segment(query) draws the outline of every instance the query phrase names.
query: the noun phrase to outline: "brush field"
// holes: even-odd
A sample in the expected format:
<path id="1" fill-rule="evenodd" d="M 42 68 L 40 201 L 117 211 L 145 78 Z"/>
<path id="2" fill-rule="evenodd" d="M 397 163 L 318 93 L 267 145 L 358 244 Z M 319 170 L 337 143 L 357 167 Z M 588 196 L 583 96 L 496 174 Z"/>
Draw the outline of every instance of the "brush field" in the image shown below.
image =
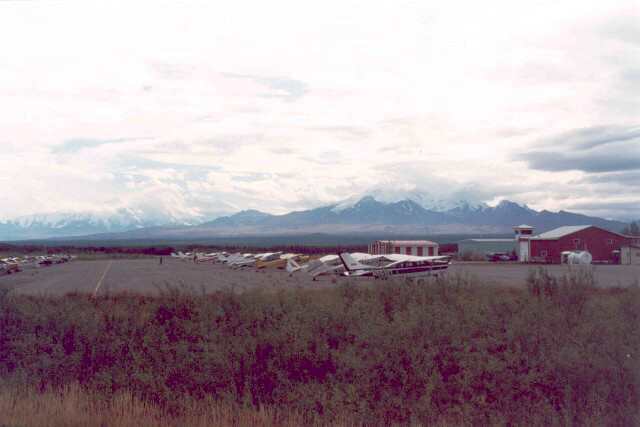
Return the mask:
<path id="1" fill-rule="evenodd" d="M 348 282 L 324 289 L 252 289 L 241 293 L 226 291 L 207 293 L 185 287 L 166 287 L 157 295 L 122 293 L 95 297 L 81 293 L 58 296 L 31 296 L 4 292 L 0 302 L 0 425 L 73 425 L 78 411 L 90 414 L 93 426 L 114 410 L 125 415 L 106 425 L 132 425 L 125 419 L 140 420 L 139 424 L 203 425 L 204 420 L 218 419 L 220 425 L 235 424 L 243 415 L 259 424 L 307 423 L 355 425 L 359 424 L 632 425 L 640 424 L 640 291 L 638 287 L 598 289 L 589 271 L 577 271 L 558 279 L 541 270 L 532 272 L 525 289 L 476 285 L 462 275 L 419 283 L 391 282 L 369 286 Z M 29 407 L 57 413 L 37 421 Z"/>

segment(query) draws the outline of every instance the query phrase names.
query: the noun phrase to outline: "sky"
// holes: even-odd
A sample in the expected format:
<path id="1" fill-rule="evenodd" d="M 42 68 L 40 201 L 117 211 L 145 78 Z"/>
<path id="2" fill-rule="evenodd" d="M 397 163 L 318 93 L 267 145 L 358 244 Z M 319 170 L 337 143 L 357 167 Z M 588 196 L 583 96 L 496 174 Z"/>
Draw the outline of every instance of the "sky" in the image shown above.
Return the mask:
<path id="1" fill-rule="evenodd" d="M 128 207 L 180 217 L 213 217 L 246 209 L 282 213 L 330 204 L 375 189 L 425 192 L 441 197 L 456 193 L 491 205 L 505 198 L 537 209 L 568 210 L 617 219 L 640 218 L 640 2 L 630 1 L 366 1 L 252 1 L 175 1 L 0 1 L 0 195 L 0 219 L 45 212 L 106 211 Z"/>

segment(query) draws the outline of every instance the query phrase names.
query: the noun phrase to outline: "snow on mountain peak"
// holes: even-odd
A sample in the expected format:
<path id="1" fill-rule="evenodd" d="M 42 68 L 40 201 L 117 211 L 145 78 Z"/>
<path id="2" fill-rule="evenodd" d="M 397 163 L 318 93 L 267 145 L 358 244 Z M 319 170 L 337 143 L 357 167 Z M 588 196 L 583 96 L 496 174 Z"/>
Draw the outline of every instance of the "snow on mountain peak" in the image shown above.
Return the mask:
<path id="1" fill-rule="evenodd" d="M 91 211 L 61 212 L 46 213 L 27 215 L 4 221 L 0 221 L 0 240 L 15 240 L 41 238 L 56 236 L 74 236 L 127 231 L 149 227 L 168 226 L 188 226 L 197 225 L 218 216 L 204 214 L 198 210 L 186 211 L 178 209 L 164 208 L 153 205 L 106 208 Z"/>
<path id="2" fill-rule="evenodd" d="M 387 204 L 391 203 L 395 203 L 407 200 L 412 201 L 427 210 L 438 212 L 444 212 L 455 208 L 476 210 L 474 209 L 484 209 L 489 206 L 478 200 L 472 200 L 456 192 L 450 194 L 446 194 L 441 196 L 418 190 L 398 191 L 383 189 L 375 189 L 364 194 L 353 196 L 343 200 L 334 205 L 332 211 L 338 213 L 344 210 L 353 208 L 364 199 L 371 198 L 379 202 Z"/>

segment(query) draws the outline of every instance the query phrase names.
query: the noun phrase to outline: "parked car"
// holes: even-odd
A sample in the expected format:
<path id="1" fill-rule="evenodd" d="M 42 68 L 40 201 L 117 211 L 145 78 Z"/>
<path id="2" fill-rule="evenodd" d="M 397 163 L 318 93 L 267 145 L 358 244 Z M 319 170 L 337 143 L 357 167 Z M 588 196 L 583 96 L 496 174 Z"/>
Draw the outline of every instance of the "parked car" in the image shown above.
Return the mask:
<path id="1" fill-rule="evenodd" d="M 514 259 L 512 255 L 508 253 L 494 252 L 490 253 L 487 253 L 486 256 L 487 261 L 493 262 L 510 261 Z"/>

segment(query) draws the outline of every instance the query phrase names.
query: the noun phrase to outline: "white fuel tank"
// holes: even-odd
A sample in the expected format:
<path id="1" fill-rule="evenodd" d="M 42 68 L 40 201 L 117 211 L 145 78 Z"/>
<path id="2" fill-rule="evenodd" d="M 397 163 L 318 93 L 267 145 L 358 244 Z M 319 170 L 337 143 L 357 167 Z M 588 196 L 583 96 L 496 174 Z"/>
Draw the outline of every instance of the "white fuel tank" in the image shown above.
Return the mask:
<path id="1" fill-rule="evenodd" d="M 570 253 L 567 260 L 568 264 L 587 265 L 591 264 L 592 260 L 592 256 L 589 252 L 585 251 L 578 251 Z"/>

